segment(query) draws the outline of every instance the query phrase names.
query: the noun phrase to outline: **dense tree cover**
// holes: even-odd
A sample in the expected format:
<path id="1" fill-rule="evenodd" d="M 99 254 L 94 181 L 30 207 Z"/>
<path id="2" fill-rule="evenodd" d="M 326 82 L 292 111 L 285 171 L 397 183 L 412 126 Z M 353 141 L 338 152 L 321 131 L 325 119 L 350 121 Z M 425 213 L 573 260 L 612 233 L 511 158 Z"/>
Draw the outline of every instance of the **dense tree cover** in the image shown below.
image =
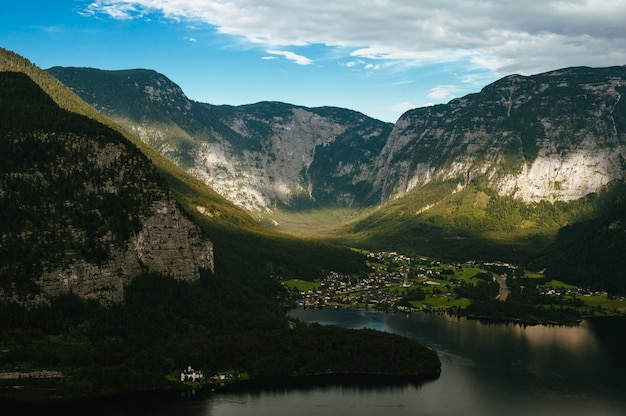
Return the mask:
<path id="1" fill-rule="evenodd" d="M 559 237 L 557 250 L 541 260 L 541 264 L 546 264 L 546 276 L 595 290 L 605 290 L 614 295 L 626 295 L 626 195 L 623 195 L 612 207 L 611 211 L 600 220 L 586 223 L 581 225 L 578 230 L 564 229 Z"/>
<path id="2" fill-rule="evenodd" d="M 549 280 L 548 278 L 523 278 L 523 270 L 519 269 L 519 277 L 512 273 L 506 281 L 510 292 L 505 302 L 496 298 L 500 289 L 499 284 L 493 281 L 490 273 L 481 273 L 475 276 L 482 279 L 475 284 L 463 282 L 455 287 L 454 291 L 456 295 L 473 300 L 465 309 L 456 312 L 471 318 L 500 321 L 510 321 L 528 324 L 546 323 L 561 324 L 576 324 L 583 318 L 576 308 L 584 305 L 580 299 L 543 295 L 538 291 L 537 286 Z"/>
<path id="3" fill-rule="evenodd" d="M 468 317 L 493 320 L 520 322 L 526 324 L 546 323 L 563 324 L 576 324 L 583 318 L 576 308 L 584 305 L 580 299 L 573 299 L 555 296 L 541 295 L 536 286 L 550 279 L 529 278 L 517 277 L 513 275 L 506 279 L 510 292 L 505 302 L 495 298 L 499 290 L 499 285 L 494 282 L 487 283 L 482 281 L 475 285 L 462 285 L 456 288 L 455 292 L 462 296 L 472 299 L 472 303 L 461 312 Z"/>
<path id="4" fill-rule="evenodd" d="M 462 313 L 471 318 L 498 321 L 515 322 L 519 322 L 526 325 L 539 324 L 576 324 L 580 322 L 582 316 L 575 309 L 567 307 L 555 306 L 542 307 L 541 305 L 535 305 L 514 299 L 510 299 L 505 302 L 494 300 L 471 303 Z"/>
<path id="5" fill-rule="evenodd" d="M 324 330 L 300 328 L 288 331 L 286 319 L 276 300 L 281 288 L 275 277 L 283 275 L 315 278 L 322 268 L 344 270 L 363 267 L 362 254 L 322 243 L 316 244 L 263 231 L 253 220 L 208 189 L 149 151 L 160 172 L 120 133 L 86 118 L 60 109 L 27 77 L 15 72 L 0 75 L 7 88 L 0 88 L 1 137 L 8 151 L 1 154 L 3 208 L 0 212 L 3 237 L 1 249 L 2 288 L 27 293 L 37 289 L 31 280 L 45 267 L 53 267 L 77 255 L 95 263 L 106 260 L 108 247 L 99 243 L 104 239 L 121 245 L 134 230 L 149 198 L 140 198 L 143 192 L 164 192 L 163 177 L 187 214 L 194 218 L 213 239 L 216 255 L 216 274 L 203 276 L 198 283 L 178 282 L 160 275 L 139 275 L 125 290 L 125 302 L 106 307 L 68 294 L 51 300 L 51 304 L 28 308 L 10 303 L 0 305 L 0 367 L 4 369 L 59 369 L 65 374 L 57 387 L 67 394 L 86 394 L 167 386 L 166 374 L 175 373 L 190 363 L 208 373 L 239 368 L 257 377 L 317 373 L 325 361 L 338 372 L 351 371 L 358 366 L 342 367 L 352 359 L 360 360 L 362 372 L 377 373 L 382 367 L 356 357 L 307 351 L 317 330 L 324 339 Z M 418 344 L 398 342 L 392 335 L 334 329 L 331 338 L 345 337 L 345 344 L 369 344 L 369 339 L 388 339 L 392 356 L 397 342 L 400 355 L 406 355 L 409 365 L 398 369 L 391 360 L 384 372 L 420 375 L 438 375 L 438 357 Z M 290 367 L 276 353 L 319 358 L 307 366 Z M 120 182 L 121 186 L 110 192 L 114 178 L 128 172 L 144 174 Z M 82 113 L 84 108 L 67 93 L 58 96 Z M 284 343 L 288 346 L 277 350 L 265 342 Z M 203 206 L 211 215 L 200 214 L 196 207 Z M 416 366 L 421 350 L 426 361 Z M 415 349 L 414 356 L 402 349 L 408 346 Z M 117 195 L 108 199 L 107 192 Z"/>
<path id="6" fill-rule="evenodd" d="M 358 330 L 346 330 L 342 328 L 329 326 L 312 325 L 299 327 L 293 331 L 289 330 L 261 333 L 258 345 L 261 349 L 252 354 L 251 373 L 284 376 L 319 374 L 370 374 L 431 377 L 437 376 L 440 371 L 440 365 L 435 352 L 401 336 L 386 334 L 378 331 L 366 329 Z"/>
<path id="7" fill-rule="evenodd" d="M 84 301 L 70 294 L 52 300 L 51 304 L 30 310 L 15 304 L 0 304 L 0 342 L 3 352 L 0 356 L 0 364 L 19 363 L 23 367 L 60 369 L 66 376 L 57 387 L 65 394 L 90 394 L 99 392 L 168 387 L 165 375 L 176 372 L 190 364 L 209 374 L 232 369 L 250 372 L 253 377 L 297 376 L 328 373 L 343 374 L 379 374 L 424 377 L 436 377 L 440 370 L 440 362 L 435 352 L 409 339 L 372 330 L 349 330 L 333 327 L 299 325 L 289 330 L 285 318 L 272 301 L 259 296 L 236 279 L 215 276 L 205 273 L 199 282 L 185 282 L 158 275 L 144 275 L 134 280 L 126 289 L 125 302 L 105 307 L 93 301 Z"/>
<path id="8" fill-rule="evenodd" d="M 22 73 L 6 72 L 0 74 L 0 141 L 3 147 L 0 158 L 0 232 L 3 236 L 3 243 L 0 247 L 0 286 L 5 292 L 23 294 L 33 290 L 32 279 L 40 274 L 46 265 L 63 265 L 77 256 L 95 264 L 108 260 L 112 247 L 123 247 L 133 233 L 139 232 L 142 217 L 149 213 L 151 202 L 165 194 L 165 185 L 156 170 L 145 156 L 118 133 L 103 125 L 85 117 L 60 109 L 41 89 Z"/>
<path id="9" fill-rule="evenodd" d="M 475 284 L 468 283 L 463 281 L 455 287 L 454 291 L 458 296 L 471 299 L 475 302 L 494 299 L 497 295 L 499 291 L 499 284 L 490 280 L 488 282 L 484 281 L 480 281 Z"/>

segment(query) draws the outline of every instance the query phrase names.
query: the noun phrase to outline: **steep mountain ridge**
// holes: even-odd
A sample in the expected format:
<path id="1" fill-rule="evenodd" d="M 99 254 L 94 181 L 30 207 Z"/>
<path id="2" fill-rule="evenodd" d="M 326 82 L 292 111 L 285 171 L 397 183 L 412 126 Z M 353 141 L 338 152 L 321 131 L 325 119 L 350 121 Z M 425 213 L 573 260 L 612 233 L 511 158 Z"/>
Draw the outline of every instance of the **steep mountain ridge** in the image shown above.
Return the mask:
<path id="1" fill-rule="evenodd" d="M 416 109 L 405 113 L 397 123 L 377 161 L 378 173 L 373 187 L 382 189 L 382 201 L 420 187 L 432 181 L 458 180 L 462 184 L 481 175 L 500 196 L 511 196 L 526 202 L 575 200 L 599 189 L 611 181 L 624 179 L 626 170 L 626 103 L 621 99 L 626 89 L 626 67 L 607 68 L 570 68 L 527 77 L 512 75 L 487 86 L 479 93 L 453 100 L 448 104 Z"/>
<path id="2" fill-rule="evenodd" d="M 584 224 L 601 221 L 623 191 L 626 168 L 626 105 L 624 101 L 626 67 L 594 68 L 585 67 L 567 68 L 531 76 L 510 75 L 487 86 L 481 91 L 443 104 L 408 111 L 392 126 L 351 111 L 326 107 L 311 109 L 278 102 L 265 102 L 235 107 L 196 103 L 187 99 L 174 84 L 168 84 L 153 71 L 132 71 L 133 77 L 141 74 L 143 86 L 131 94 L 119 86 L 105 83 L 107 94 L 86 94 L 101 82 L 101 70 L 56 67 L 49 71 L 83 95 L 84 99 L 103 108 L 109 104 L 108 93 L 119 97 L 135 94 L 144 105 L 140 123 L 116 116 L 129 129 L 159 133 L 141 136 L 168 157 L 255 215 L 279 206 L 281 218 L 291 221 L 285 211 L 300 210 L 294 230 L 316 227 L 321 215 L 330 218 L 349 218 L 353 222 L 345 227 L 333 224 L 330 238 L 342 244 L 372 249 L 390 249 L 466 261 L 468 256 L 526 263 L 562 246 L 556 241 L 561 229 L 576 230 L 578 240 L 586 240 Z M 327 215 L 327 210 L 341 207 L 364 208 L 363 215 Z M 76 82 L 74 72 L 90 74 L 87 81 Z M 162 94 L 145 92 L 161 88 Z M 612 262 L 609 257 L 597 261 Z M 154 101 L 153 97 L 170 97 Z"/>
<path id="3" fill-rule="evenodd" d="M 254 378 L 319 374 L 331 368 L 336 375 L 355 370 L 363 374 L 438 377 L 441 365 L 436 353 L 418 343 L 379 332 L 320 327 L 288 322 L 279 300 L 283 290 L 277 279 L 319 276 L 320 269 L 356 272 L 363 269 L 363 255 L 347 248 L 300 239 L 267 230 L 205 184 L 186 173 L 124 129 L 90 107 L 57 80 L 19 56 L 0 48 L 0 138 L 4 150 L 0 156 L 0 334 L 2 383 L 0 393 L 12 400 L 62 400 L 138 391 L 180 390 L 181 384 L 169 378 L 191 363 L 209 375 L 238 369 Z M 404 357 L 400 360 L 379 360 L 379 345 L 385 345 L 391 357 Z M 323 346 L 337 338 L 348 348 L 338 352 Z M 375 361 L 363 363 L 362 356 L 377 357 Z M 299 358 L 285 365 L 285 356 Z M 213 243 L 220 255 L 213 257 Z"/>
<path id="4" fill-rule="evenodd" d="M 134 277 L 144 273 L 157 273 L 184 280 L 198 280 L 202 269 L 213 271 L 213 245 L 199 228 L 183 215 L 153 166 L 143 154 L 118 133 L 95 121 L 59 108 L 28 76 L 20 72 L 1 72 L 0 77 L 0 112 L 3 149 L 0 165 L 0 204 L 3 208 L 0 224 L 2 243 L 0 247 L 0 300 L 10 299 L 29 304 L 41 303 L 52 297 L 69 292 L 105 303 L 118 302 L 123 299 L 124 288 Z"/>
<path id="5" fill-rule="evenodd" d="M 56 67 L 48 70 L 89 102 L 135 132 L 162 153 L 206 182 L 228 198 L 253 213 L 276 206 L 297 208 L 375 206 L 432 182 L 455 180 L 462 185 L 481 176 L 502 196 L 512 196 L 525 202 L 574 200 L 596 191 L 613 180 L 625 178 L 626 106 L 623 99 L 626 67 L 598 68 L 568 68 L 531 76 L 510 75 L 485 87 L 482 91 L 439 105 L 415 109 L 406 113 L 392 126 L 348 110 L 324 107 L 312 109 L 284 103 L 266 102 L 235 107 L 204 104 L 190 101 L 176 84 L 159 74 L 145 70 L 119 71 Z M 133 103 L 133 111 L 124 109 Z"/>
<path id="6" fill-rule="evenodd" d="M 132 131 L 164 155 L 202 179 L 227 198 L 251 212 L 263 211 L 276 205 L 302 207 L 334 205 L 350 206 L 376 203 L 377 193 L 370 186 L 371 169 L 374 159 L 384 144 L 392 126 L 350 110 L 330 107 L 310 108 L 278 102 L 263 102 L 241 106 L 219 106 L 195 102 L 185 96 L 177 85 L 161 75 L 149 70 L 105 71 L 89 68 L 72 68 L 54 67 L 47 71 L 72 89 L 86 101 Z"/>

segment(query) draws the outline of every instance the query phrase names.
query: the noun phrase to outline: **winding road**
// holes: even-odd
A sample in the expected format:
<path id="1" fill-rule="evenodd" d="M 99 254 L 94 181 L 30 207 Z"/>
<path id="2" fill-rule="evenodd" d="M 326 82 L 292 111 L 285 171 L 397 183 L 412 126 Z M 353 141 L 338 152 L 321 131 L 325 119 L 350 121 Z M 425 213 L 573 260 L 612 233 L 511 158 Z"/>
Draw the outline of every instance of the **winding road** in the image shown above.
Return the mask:
<path id="1" fill-rule="evenodd" d="M 500 288 L 499 295 L 495 298 L 500 300 L 501 301 L 506 301 L 507 298 L 510 292 L 510 290 L 507 285 L 506 282 L 506 278 L 502 276 L 492 272 L 493 279 L 499 284 Z"/>

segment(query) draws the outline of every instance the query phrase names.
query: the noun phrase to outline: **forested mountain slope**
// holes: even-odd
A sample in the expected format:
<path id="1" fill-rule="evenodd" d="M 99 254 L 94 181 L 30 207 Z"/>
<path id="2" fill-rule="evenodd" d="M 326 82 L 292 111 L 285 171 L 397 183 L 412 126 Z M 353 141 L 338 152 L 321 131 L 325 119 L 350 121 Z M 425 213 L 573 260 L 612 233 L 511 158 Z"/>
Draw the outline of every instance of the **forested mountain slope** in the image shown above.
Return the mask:
<path id="1" fill-rule="evenodd" d="M 198 280 L 201 269 L 214 270 L 212 244 L 199 228 L 183 215 L 151 162 L 119 133 L 93 120 L 61 109 L 26 74 L 15 72 L 1 72 L 0 77 L 0 132 L 4 151 L 0 156 L 0 203 L 2 207 L 0 265 L 1 297 L 31 302 L 40 302 L 50 297 L 72 292 L 82 297 L 106 302 L 119 301 L 123 298 L 123 289 L 134 277 L 146 272 L 167 274 L 180 279 Z"/>
<path id="2" fill-rule="evenodd" d="M 338 373 L 386 374 L 422 378 L 438 377 L 441 365 L 435 352 L 411 340 L 382 333 L 313 327 L 287 322 L 277 296 L 283 293 L 278 278 L 295 276 L 313 278 L 322 267 L 357 270 L 363 267 L 363 256 L 345 248 L 298 239 L 266 231 L 242 211 L 138 141 L 83 102 L 53 78 L 12 52 L 0 50 L 0 91 L 0 136 L 5 150 L 0 157 L 1 238 L 0 369 L 6 376 L 0 379 L 0 394 L 26 391 L 25 399 L 41 393 L 47 398 L 78 397 L 147 389 L 186 388 L 170 378 L 191 362 L 207 374 L 237 370 L 255 377 L 312 375 L 322 368 Z M 360 355 L 373 356 L 378 344 L 387 346 L 390 359 L 363 364 Z M 348 350 L 330 353 L 321 346 L 339 339 Z"/>
<path id="3" fill-rule="evenodd" d="M 374 160 L 384 144 L 392 126 L 351 110 L 331 107 L 309 108 L 280 102 L 267 102 L 238 106 L 219 106 L 196 102 L 187 98 L 179 86 L 161 74 L 148 70 L 105 71 L 91 68 L 73 68 L 55 67 L 48 70 L 86 101 L 132 131 L 160 152 L 187 170 L 197 175 L 227 198 L 251 212 L 257 212 L 276 205 L 297 208 L 336 206 L 357 206 L 376 203 L 378 197 L 370 182 Z"/>
<path id="4" fill-rule="evenodd" d="M 335 242 L 373 249 L 397 250 L 452 259 L 498 259 L 525 264 L 548 256 L 566 234 L 584 240 L 585 225 L 602 221 L 623 192 L 626 167 L 626 104 L 622 98 L 625 90 L 626 67 L 594 68 L 584 67 L 566 68 L 532 76 L 509 75 L 472 94 L 445 104 L 409 110 L 393 125 L 381 124 L 344 109 L 309 109 L 283 103 L 259 103 L 246 106 L 216 106 L 189 101 L 177 85 L 158 73 L 143 70 L 119 71 L 56 67 L 49 70 L 88 101 L 119 120 L 181 166 L 222 190 L 226 196 L 254 214 L 266 208 L 279 207 L 311 213 L 311 221 L 338 207 L 366 207 L 374 212 L 345 227 L 335 227 Z M 120 104 L 123 98 L 136 104 L 132 112 Z M 615 264 L 610 258 L 601 261 Z"/>

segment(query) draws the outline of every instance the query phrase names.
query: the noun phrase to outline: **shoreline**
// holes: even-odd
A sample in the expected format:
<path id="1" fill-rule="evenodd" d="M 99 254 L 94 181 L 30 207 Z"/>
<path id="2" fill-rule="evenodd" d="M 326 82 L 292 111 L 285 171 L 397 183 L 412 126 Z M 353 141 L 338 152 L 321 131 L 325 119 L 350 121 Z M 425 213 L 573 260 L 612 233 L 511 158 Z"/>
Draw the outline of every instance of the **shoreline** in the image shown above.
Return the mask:
<path id="1" fill-rule="evenodd" d="M 199 383 L 194 386 L 174 386 L 170 388 L 159 388 L 151 390 L 142 389 L 126 391 L 104 392 L 83 396 L 60 396 L 56 388 L 39 388 L 32 386 L 9 386 L 0 388 L 0 404 L 4 408 L 11 405 L 18 406 L 25 405 L 34 407 L 56 405 L 77 405 L 112 400 L 136 400 L 149 398 L 154 396 L 161 397 L 166 394 L 173 400 L 190 400 L 210 394 L 223 392 L 275 390 L 296 390 L 337 385 L 367 388 L 392 387 L 398 387 L 410 385 L 419 386 L 435 381 L 440 378 L 440 374 L 425 376 L 405 374 L 379 373 L 328 373 L 273 377 L 264 377 L 245 379 L 219 383 L 211 382 Z"/>
<path id="2" fill-rule="evenodd" d="M 549 326 L 578 326 L 584 321 L 600 320 L 607 319 L 626 319 L 626 314 L 618 315 L 581 315 L 580 319 L 573 321 L 558 321 L 546 319 L 532 320 L 526 320 L 522 318 L 504 318 L 486 315 L 467 314 L 464 310 L 456 307 L 440 308 L 424 308 L 398 309 L 396 310 L 356 305 L 338 304 L 333 304 L 317 307 L 313 307 L 293 306 L 286 309 L 286 314 L 289 310 L 304 309 L 302 310 L 313 309 L 319 310 L 324 308 L 339 309 L 357 309 L 370 310 L 388 313 L 403 313 L 407 314 L 416 313 L 446 315 L 471 320 L 482 321 L 492 324 L 513 324 L 525 326 L 534 326 L 538 325 Z"/>

